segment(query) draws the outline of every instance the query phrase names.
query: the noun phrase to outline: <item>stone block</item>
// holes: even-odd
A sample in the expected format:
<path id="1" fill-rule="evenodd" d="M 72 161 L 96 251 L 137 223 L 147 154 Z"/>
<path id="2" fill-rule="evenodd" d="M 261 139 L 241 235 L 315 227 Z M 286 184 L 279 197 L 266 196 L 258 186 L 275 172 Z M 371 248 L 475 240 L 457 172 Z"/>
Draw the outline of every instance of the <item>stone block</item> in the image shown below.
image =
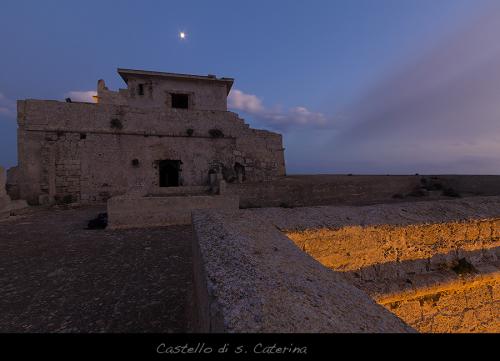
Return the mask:
<path id="1" fill-rule="evenodd" d="M 205 195 L 169 196 L 161 196 L 139 197 L 132 195 L 113 197 L 107 201 L 108 217 L 109 221 L 108 226 L 111 229 L 126 228 L 135 228 L 174 225 L 191 224 L 191 211 L 202 209 L 216 209 L 235 210 L 239 209 L 239 200 L 238 196 L 230 195 L 217 195 L 209 196 Z"/>

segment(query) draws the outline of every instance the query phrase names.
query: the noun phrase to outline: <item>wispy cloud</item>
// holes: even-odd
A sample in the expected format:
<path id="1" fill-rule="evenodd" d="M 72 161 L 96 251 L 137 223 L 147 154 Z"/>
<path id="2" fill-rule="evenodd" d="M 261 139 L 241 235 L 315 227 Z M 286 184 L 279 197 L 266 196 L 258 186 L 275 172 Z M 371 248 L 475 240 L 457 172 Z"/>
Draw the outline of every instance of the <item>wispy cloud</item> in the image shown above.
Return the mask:
<path id="1" fill-rule="evenodd" d="M 65 94 L 65 96 L 70 98 L 74 101 L 83 102 L 95 103 L 96 101 L 93 97 L 97 95 L 97 91 L 69 91 L 69 92 Z"/>
<path id="2" fill-rule="evenodd" d="M 348 121 L 336 124 L 337 133 L 324 140 L 321 149 L 316 150 L 317 160 L 329 165 L 330 169 L 342 169 L 352 172 L 447 173 L 500 173 L 500 42 L 496 41 L 500 30 L 500 5 L 495 5 L 490 12 L 478 14 L 453 34 L 438 41 L 438 46 L 429 49 L 418 58 L 394 67 L 399 69 L 386 77 L 344 111 Z M 315 155 L 308 153 L 303 158 L 313 159 Z"/>
<path id="3" fill-rule="evenodd" d="M 284 130 L 293 127 L 303 126 L 310 127 L 324 127 L 330 124 L 324 114 L 310 111 L 306 107 L 300 106 L 294 107 L 284 110 L 277 106 L 270 108 L 264 106 L 262 99 L 253 94 L 249 94 L 237 89 L 233 89 L 228 97 L 228 107 L 233 110 L 244 112 L 254 117 L 258 120 L 274 128 Z"/>
<path id="4" fill-rule="evenodd" d="M 7 117 L 14 117 L 16 113 L 16 102 L 8 98 L 2 93 L 0 93 L 0 115 L 3 115 Z"/>

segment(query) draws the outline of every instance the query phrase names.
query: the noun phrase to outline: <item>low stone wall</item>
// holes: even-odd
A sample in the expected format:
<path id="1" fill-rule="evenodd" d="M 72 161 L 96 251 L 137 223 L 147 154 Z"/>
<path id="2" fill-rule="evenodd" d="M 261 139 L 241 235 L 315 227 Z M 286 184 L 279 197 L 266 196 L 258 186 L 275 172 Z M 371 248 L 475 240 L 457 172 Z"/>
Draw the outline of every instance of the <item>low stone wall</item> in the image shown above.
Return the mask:
<path id="1" fill-rule="evenodd" d="M 7 169 L 6 175 L 7 175 L 6 189 L 8 194 L 12 201 L 13 200 L 18 200 L 20 199 L 19 188 L 19 173 L 18 168 L 19 167 L 15 166 Z"/>
<path id="2" fill-rule="evenodd" d="M 5 186 L 6 182 L 6 176 L 3 167 L 0 167 L 0 219 L 3 219 L 9 217 L 10 213 L 10 199 L 6 192 Z"/>
<path id="3" fill-rule="evenodd" d="M 0 167 L 0 220 L 8 218 L 11 215 L 20 212 L 28 207 L 28 204 L 23 200 L 12 200 L 7 193 L 6 188 L 6 174 L 3 167 Z"/>
<path id="4" fill-rule="evenodd" d="M 422 268 L 435 268 L 452 262 L 468 251 L 483 250 L 478 257 L 494 256 L 496 247 L 500 247 L 500 218 L 492 219 L 399 226 L 393 225 L 361 226 L 348 226 L 331 229 L 326 228 L 312 229 L 295 232 L 287 232 L 288 237 L 292 239 L 298 246 L 326 266 L 341 271 L 368 270 L 370 266 L 392 263 L 398 263 L 405 266 L 405 272 L 422 272 Z M 427 259 L 427 264 L 422 265 L 417 262 L 407 262 L 407 261 Z M 391 274 L 395 271 L 388 270 Z"/>
<path id="5" fill-rule="evenodd" d="M 149 189 L 145 195 L 148 196 L 167 196 L 188 195 L 211 195 L 211 186 L 193 186 L 171 187 L 157 187 L 153 187 Z"/>
<path id="6" fill-rule="evenodd" d="M 298 248 L 270 222 L 263 218 L 253 216 L 245 211 L 233 212 L 195 211 L 192 216 L 195 235 L 193 242 L 194 274 L 194 331 L 201 332 L 412 332 L 413 330 L 390 312 L 374 302 L 368 295 L 350 284 L 338 273 L 326 268 Z"/>
<path id="7" fill-rule="evenodd" d="M 378 176 L 368 175 L 305 175 L 281 177 L 269 182 L 232 184 L 228 184 L 227 192 L 240 196 L 240 208 L 279 207 L 295 207 L 329 205 L 356 205 L 395 202 L 400 202 L 406 199 L 411 201 L 422 200 L 449 199 L 445 194 L 454 194 L 449 192 L 443 194 L 443 190 L 452 190 L 461 196 L 487 196 L 500 195 L 500 176 L 453 175 L 439 176 L 406 176 L 382 175 Z"/>
<path id="8" fill-rule="evenodd" d="M 120 196 L 111 198 L 107 203 L 108 219 L 108 228 L 112 229 L 161 226 L 191 224 L 191 211 L 199 209 L 225 209 L 238 210 L 239 201 L 237 196 L 215 195 L 185 195 L 183 196 L 156 196 L 142 197 Z"/>
<path id="9" fill-rule="evenodd" d="M 483 196 L 500 195 L 500 175 L 443 175 L 436 178 L 442 182 L 442 183 L 462 193 Z"/>
<path id="10" fill-rule="evenodd" d="M 197 211 L 193 213 L 194 241 L 195 331 L 206 332 L 407 332 L 416 329 L 422 332 L 499 332 L 500 206 L 500 197 L 472 197 L 455 200 L 355 206 L 249 209 L 231 213 Z"/>
<path id="11" fill-rule="evenodd" d="M 300 247 L 326 266 L 334 270 L 345 272 L 353 284 L 369 293 L 375 300 L 421 332 L 500 332 L 500 219 L 486 219 L 486 220 L 403 226 L 386 226 L 348 227 L 332 230 L 312 230 L 287 234 Z"/>
<path id="12" fill-rule="evenodd" d="M 367 292 L 378 302 L 421 332 L 499 332 L 500 274 L 500 197 L 479 197 L 455 201 L 423 202 L 411 204 L 386 205 L 359 207 L 323 207 L 299 209 L 287 212 L 283 210 L 260 210 L 261 215 L 271 219 L 282 226 L 287 235 L 300 248 L 329 268 L 343 273 L 350 283 Z"/>
<path id="13" fill-rule="evenodd" d="M 460 333 L 481 332 L 500 332 L 500 272 L 471 275 L 465 279 L 457 277 L 444 283 L 436 283 L 432 286 L 403 292 L 386 296 L 377 297 L 378 302 L 410 325 L 422 332 L 435 332 L 439 333 L 448 332 Z"/>

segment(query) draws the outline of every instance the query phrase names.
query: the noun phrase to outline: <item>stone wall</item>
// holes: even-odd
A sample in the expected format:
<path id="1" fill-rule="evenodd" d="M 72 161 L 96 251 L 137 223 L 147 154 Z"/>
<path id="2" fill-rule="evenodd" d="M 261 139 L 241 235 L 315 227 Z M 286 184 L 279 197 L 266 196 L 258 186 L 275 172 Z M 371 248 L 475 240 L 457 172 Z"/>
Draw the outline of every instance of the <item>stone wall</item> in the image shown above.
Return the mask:
<path id="1" fill-rule="evenodd" d="M 500 236 L 500 196 L 457 199 L 362 206 L 327 206 L 292 208 L 270 208 L 250 209 L 231 212 L 197 211 L 193 213 L 194 241 L 194 331 L 214 332 L 410 332 L 415 329 L 421 332 L 499 332 Z M 387 313 L 374 306 L 376 301 Z"/>
<path id="2" fill-rule="evenodd" d="M 98 103 L 103 104 L 128 105 L 138 108 L 157 109 L 172 108 L 172 94 L 180 94 L 189 95 L 188 108 L 196 110 L 210 110 L 227 111 L 227 96 L 235 79 L 227 78 L 218 78 L 213 75 L 205 76 L 156 72 L 126 69 L 117 69 L 120 75 L 127 84 L 127 88 L 116 91 L 109 90 L 102 79 L 98 81 L 97 92 Z"/>
<path id="3" fill-rule="evenodd" d="M 288 232 L 287 234 L 300 248 L 309 253 L 327 267 L 342 271 L 367 270 L 372 266 L 390 263 L 398 263 L 406 266 L 403 272 L 418 272 L 434 270 L 456 259 L 467 252 L 482 250 L 481 257 L 491 253 L 490 257 L 495 257 L 495 248 L 500 247 L 500 218 L 453 222 L 405 225 L 347 226 L 336 228 L 320 228 Z M 424 264 L 408 261 L 427 259 Z M 395 275 L 394 270 L 387 270 L 389 274 Z"/>
<path id="4" fill-rule="evenodd" d="M 7 192 L 12 200 L 18 200 L 20 199 L 19 188 L 19 175 L 18 168 L 19 167 L 16 166 L 9 168 L 6 173 L 7 173 L 7 181 L 6 186 Z"/>
<path id="5" fill-rule="evenodd" d="M 281 134 L 252 129 L 234 113 L 222 111 L 188 110 L 183 109 L 151 110 L 109 104 L 67 103 L 51 101 L 27 100 L 18 102 L 19 193 L 21 197 L 35 204 L 41 194 L 47 194 L 62 202 L 102 202 L 112 196 L 126 193 L 129 189 L 139 185 L 150 189 L 158 186 L 158 172 L 157 161 L 164 159 L 177 159 L 182 161 L 181 183 L 186 186 L 209 184 L 209 169 L 234 171 L 235 164 L 239 163 L 245 167 L 245 181 L 261 181 L 284 175 L 285 169 Z M 223 137 L 210 136 L 210 129 L 218 129 L 223 133 Z M 188 129 L 192 129 L 192 134 L 188 134 Z M 133 160 L 137 160 L 138 164 L 132 164 Z"/>
<path id="6" fill-rule="evenodd" d="M 193 317 L 194 332 L 414 332 L 414 330 L 374 301 L 365 293 L 348 283 L 341 274 L 328 269 L 300 250 L 268 220 L 246 211 L 212 211 L 197 211 L 193 213 L 193 226 L 195 234 L 193 241 L 194 286 Z"/>
<path id="7" fill-rule="evenodd" d="M 155 107 L 162 108 L 164 107 L 171 108 L 171 99 L 170 94 L 174 93 L 189 94 L 189 108 L 199 110 L 214 110 L 223 111 L 227 110 L 227 88 L 224 83 L 210 82 L 206 80 L 192 80 L 187 82 L 183 79 L 175 80 L 177 79 L 158 79 L 142 79 L 138 78 L 128 80 L 127 102 L 132 106 L 137 107 L 145 107 L 150 108 Z M 144 96 L 137 95 L 137 89 L 139 84 L 143 84 L 145 93 Z"/>
<path id="8" fill-rule="evenodd" d="M 443 284 L 435 284 L 431 287 L 412 292 L 405 292 L 387 297 L 380 296 L 377 300 L 378 302 L 410 325 L 422 332 L 434 332 L 438 333 L 451 332 L 457 333 L 486 332 L 500 332 L 500 273 L 471 276 L 465 280 L 460 278 Z"/>
<path id="9" fill-rule="evenodd" d="M 465 175 L 435 176 L 414 175 L 410 176 L 370 175 L 295 175 L 278 178 L 265 184 L 255 183 L 229 184 L 228 191 L 239 196 L 242 208 L 276 207 L 295 207 L 343 204 L 348 205 L 358 205 L 393 202 L 450 199 L 443 190 L 452 190 L 462 196 L 495 195 L 500 195 L 500 176 Z"/>
<path id="10" fill-rule="evenodd" d="M 341 203 L 372 202 L 390 200 L 394 194 L 408 192 L 419 184 L 419 177 L 411 176 L 355 176 L 333 175 L 312 175 L 308 176 L 288 176 L 269 182 L 264 186 L 260 183 L 228 184 L 228 191 L 239 196 L 242 208 L 277 207 L 297 207 L 334 204 Z"/>
<path id="11" fill-rule="evenodd" d="M 137 228 L 161 226 L 191 224 L 191 214 L 194 210 L 205 209 L 217 209 L 238 210 L 239 201 L 237 196 L 213 195 L 182 195 L 134 197 L 126 195 L 111 198 L 107 203 L 108 223 L 108 228 L 112 229 L 129 228 Z"/>
<path id="12" fill-rule="evenodd" d="M 302 249 L 326 266 L 334 270 L 344 272 L 354 285 L 367 292 L 382 305 L 421 332 L 500 332 L 500 306 L 500 218 L 481 220 L 405 226 L 349 226 L 336 229 L 322 229 L 288 233 L 289 237 Z"/>
<path id="13" fill-rule="evenodd" d="M 6 175 L 4 169 L 0 165 L 0 219 L 2 219 L 7 218 L 10 214 L 10 201 L 11 201 L 8 195 L 7 194 L 5 187 L 6 181 Z"/>
<path id="14" fill-rule="evenodd" d="M 7 177 L 3 167 L 0 166 L 0 220 L 7 218 L 11 215 L 15 215 L 17 212 L 21 212 L 23 209 L 27 208 L 27 203 L 23 200 L 12 200 L 7 193 L 6 188 L 6 183 Z"/>
<path id="15" fill-rule="evenodd" d="M 413 327 L 422 332 L 500 332 L 498 287 L 500 279 L 500 197 L 472 197 L 458 200 L 389 204 L 359 207 L 325 207 L 286 209 L 262 209 L 248 211 L 274 223 L 301 249 L 329 268 L 342 273 L 347 281 L 366 292 L 378 302 Z"/>

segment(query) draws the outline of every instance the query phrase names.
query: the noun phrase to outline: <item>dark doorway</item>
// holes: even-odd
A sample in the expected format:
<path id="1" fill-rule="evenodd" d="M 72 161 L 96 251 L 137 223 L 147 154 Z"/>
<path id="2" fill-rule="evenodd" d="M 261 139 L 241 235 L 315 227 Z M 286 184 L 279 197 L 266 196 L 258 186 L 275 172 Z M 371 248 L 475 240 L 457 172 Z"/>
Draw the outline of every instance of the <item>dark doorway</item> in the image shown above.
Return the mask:
<path id="1" fill-rule="evenodd" d="M 159 173 L 160 181 L 159 183 L 160 187 L 174 187 L 179 186 L 179 180 L 181 161 L 179 160 L 160 160 L 159 163 Z"/>
<path id="2" fill-rule="evenodd" d="M 241 164 L 237 162 L 236 162 L 234 166 L 234 170 L 236 174 L 236 176 L 238 183 L 243 183 L 241 182 L 245 181 L 245 167 Z"/>

